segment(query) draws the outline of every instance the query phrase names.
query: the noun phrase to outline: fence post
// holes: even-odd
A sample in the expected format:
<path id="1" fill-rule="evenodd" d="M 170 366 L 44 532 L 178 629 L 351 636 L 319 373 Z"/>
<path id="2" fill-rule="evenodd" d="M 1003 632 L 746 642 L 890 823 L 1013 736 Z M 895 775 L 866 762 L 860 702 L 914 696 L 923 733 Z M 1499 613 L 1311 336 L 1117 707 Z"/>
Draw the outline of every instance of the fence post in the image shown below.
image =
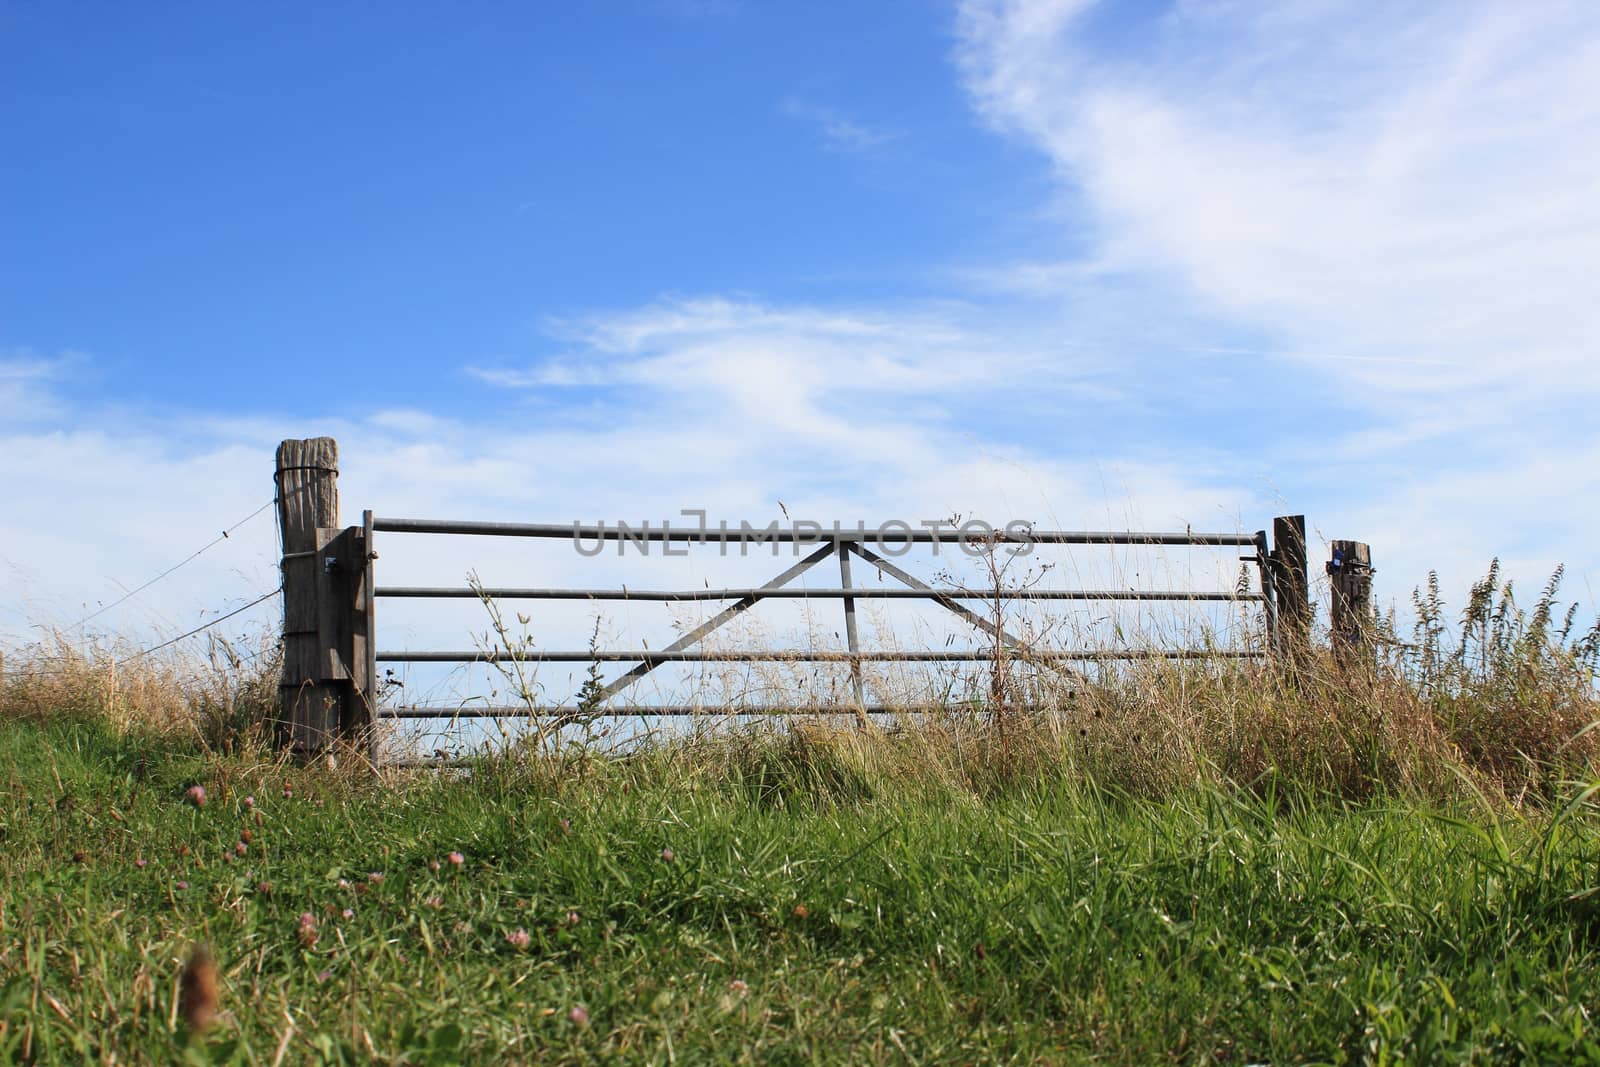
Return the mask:
<path id="1" fill-rule="evenodd" d="M 332 610 L 332 598 L 325 589 L 330 574 L 328 545 L 338 536 L 337 444 L 333 438 L 322 437 L 303 440 L 284 440 L 277 449 L 276 464 L 278 514 L 283 550 L 281 565 L 284 591 L 284 663 L 280 686 L 279 743 L 304 754 L 325 750 L 339 732 L 347 686 L 338 680 L 333 661 L 337 661 L 337 617 Z"/>
<path id="2" fill-rule="evenodd" d="M 1364 543 L 1347 540 L 1331 541 L 1330 560 L 1326 566 L 1331 586 L 1331 628 L 1335 655 L 1342 664 L 1351 664 L 1359 659 L 1368 645 L 1372 616 L 1372 573 L 1370 547 Z"/>
<path id="3" fill-rule="evenodd" d="M 1309 648 L 1312 617 L 1305 519 L 1303 515 L 1275 517 L 1273 525 L 1272 571 L 1278 629 L 1278 652 L 1287 656 L 1291 662 Z"/>

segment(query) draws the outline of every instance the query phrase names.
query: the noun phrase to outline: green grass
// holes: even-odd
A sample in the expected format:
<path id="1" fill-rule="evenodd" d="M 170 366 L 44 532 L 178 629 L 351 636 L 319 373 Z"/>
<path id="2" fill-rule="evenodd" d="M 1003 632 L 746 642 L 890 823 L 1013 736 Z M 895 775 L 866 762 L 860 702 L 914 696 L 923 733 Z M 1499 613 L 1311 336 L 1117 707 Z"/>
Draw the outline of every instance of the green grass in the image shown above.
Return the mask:
<path id="1" fill-rule="evenodd" d="M 1157 801 L 1105 796 L 1063 774 L 1018 780 L 981 798 L 945 788 L 902 791 L 856 780 L 818 755 L 806 766 L 771 761 L 696 775 L 668 757 L 589 767 L 561 785 L 503 768 L 383 786 L 352 776 L 207 755 L 180 741 L 81 723 L 0 721 L 0 1060 L 153 1062 L 281 1062 L 1220 1063 L 1600 1062 L 1591 1014 L 1600 1004 L 1600 916 L 1584 894 L 1600 881 L 1600 834 L 1585 805 L 1564 819 L 1393 800 L 1337 801 L 1198 787 Z M 195 944 L 209 944 L 222 972 L 221 1021 L 192 1039 L 176 1021 L 176 975 Z M 315 944 L 301 943 L 300 915 L 316 917 Z M 210 799 L 198 810 L 183 795 L 198 782 Z"/>

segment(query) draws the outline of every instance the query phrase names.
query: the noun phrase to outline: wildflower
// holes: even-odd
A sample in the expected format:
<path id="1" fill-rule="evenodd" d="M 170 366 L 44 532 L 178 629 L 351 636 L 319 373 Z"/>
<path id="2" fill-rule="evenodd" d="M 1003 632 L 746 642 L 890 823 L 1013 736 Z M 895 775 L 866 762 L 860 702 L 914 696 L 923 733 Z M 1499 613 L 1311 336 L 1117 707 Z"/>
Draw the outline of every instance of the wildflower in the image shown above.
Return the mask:
<path id="1" fill-rule="evenodd" d="M 191 1031 L 198 1032 L 207 1028 L 215 1018 L 219 997 L 217 971 L 208 951 L 203 946 L 195 948 L 181 974 L 179 982 L 179 1012 Z"/>
<path id="2" fill-rule="evenodd" d="M 248 850 L 246 842 L 240 841 L 235 846 L 234 852 L 241 857 L 247 854 Z"/>
<path id="3" fill-rule="evenodd" d="M 578 1027 L 587 1027 L 589 1023 L 589 1014 L 585 1008 L 581 1005 L 575 1005 L 570 1010 L 568 1014 L 569 1020 Z"/>
<path id="4" fill-rule="evenodd" d="M 749 988 L 747 983 L 739 979 L 734 979 L 728 983 L 728 987 L 729 991 L 742 996 L 748 993 Z"/>
<path id="5" fill-rule="evenodd" d="M 196 784 L 187 790 L 186 795 L 187 799 L 197 808 L 205 806 L 207 799 L 206 791 L 202 785 Z"/>
<path id="6" fill-rule="evenodd" d="M 253 840 L 253 833 L 248 829 L 241 830 L 241 841 L 247 844 Z"/>
<path id="7" fill-rule="evenodd" d="M 793 910 L 793 915 L 797 918 L 803 919 L 807 917 L 809 913 L 807 907 L 803 904 L 797 904 Z"/>
<path id="8" fill-rule="evenodd" d="M 178 890 L 187 890 L 189 887 L 189 883 L 184 880 L 179 880 L 174 883 L 174 887 Z"/>
<path id="9" fill-rule="evenodd" d="M 304 947 L 311 948 L 316 942 L 318 935 L 316 917 L 310 912 L 305 912 L 299 918 L 297 928 L 297 938 Z"/>
<path id="10" fill-rule="evenodd" d="M 675 859 L 675 853 L 669 848 L 661 850 L 660 857 L 663 862 L 672 863 Z"/>
<path id="11" fill-rule="evenodd" d="M 243 798 L 242 804 L 246 811 L 253 809 L 255 805 L 255 800 L 253 795 L 248 795 Z"/>
<path id="12" fill-rule="evenodd" d="M 346 879 L 342 877 L 338 879 L 337 886 L 342 889 L 347 889 L 351 887 L 351 883 Z"/>
<path id="13" fill-rule="evenodd" d="M 443 908 L 443 898 L 439 896 L 433 896 L 426 899 L 426 905 L 435 909 Z"/>
<path id="14" fill-rule="evenodd" d="M 571 830 L 571 821 L 567 818 L 562 818 L 557 821 L 562 834 L 570 834 Z"/>
<path id="15" fill-rule="evenodd" d="M 283 797 L 286 799 L 292 799 L 294 794 L 291 787 L 285 786 L 283 790 Z"/>
<path id="16" fill-rule="evenodd" d="M 580 918 L 577 912 L 569 910 L 566 917 L 566 921 L 569 926 L 575 926 L 579 924 Z"/>
<path id="17" fill-rule="evenodd" d="M 430 860 L 427 865 L 430 872 L 439 872 L 441 864 L 436 860 Z"/>
<path id="18" fill-rule="evenodd" d="M 341 913 L 342 918 L 346 920 L 353 919 L 355 913 L 354 913 L 353 909 L 345 908 Z"/>
<path id="19" fill-rule="evenodd" d="M 381 883 L 384 879 L 384 874 L 380 872 L 369 872 L 368 877 L 368 883 L 375 884 Z"/>
<path id="20" fill-rule="evenodd" d="M 447 859 L 452 866 L 461 867 L 464 863 L 464 855 L 458 851 L 453 851 L 448 854 Z"/>
<path id="21" fill-rule="evenodd" d="M 527 949 L 531 943 L 531 938 L 527 931 L 523 928 L 519 928 L 506 935 L 506 941 L 514 948 L 521 950 Z"/>
<path id="22" fill-rule="evenodd" d="M 142 869 L 146 867 L 149 861 L 141 857 L 136 859 L 134 862 L 136 867 Z"/>
<path id="23" fill-rule="evenodd" d="M 333 975 L 333 971 L 325 969 L 317 973 L 316 980 L 320 983 L 324 983 L 331 979 Z"/>
<path id="24" fill-rule="evenodd" d="M 270 882 L 264 880 L 258 882 L 256 886 L 257 892 L 263 894 L 268 894 L 271 890 L 271 886 Z"/>

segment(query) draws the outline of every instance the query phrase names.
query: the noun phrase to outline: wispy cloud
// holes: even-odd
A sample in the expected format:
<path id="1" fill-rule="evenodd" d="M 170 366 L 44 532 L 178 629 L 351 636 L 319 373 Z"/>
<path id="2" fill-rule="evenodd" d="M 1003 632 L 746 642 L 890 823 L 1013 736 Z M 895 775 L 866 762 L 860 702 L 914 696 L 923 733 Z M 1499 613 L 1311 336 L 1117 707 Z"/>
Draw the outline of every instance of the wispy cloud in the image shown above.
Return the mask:
<path id="1" fill-rule="evenodd" d="M 1130 338 L 1144 320 L 1204 325 L 1189 338 L 1173 337 L 1145 366 L 1176 372 L 1183 352 L 1210 347 L 1219 357 L 1246 355 L 1277 377 L 1259 409 L 1317 412 L 1269 442 L 1279 475 L 1322 507 L 1404 547 L 1419 515 L 1450 544 L 1412 548 L 1390 573 L 1409 586 L 1429 566 L 1481 566 L 1491 553 L 1519 551 L 1537 569 L 1564 558 L 1581 571 L 1599 563 L 1586 537 L 1595 520 L 1592 409 L 1600 394 L 1600 305 L 1591 296 L 1600 238 L 1600 7 L 1583 2 L 1338 5 L 1311 0 L 1265 5 L 1186 0 L 1152 17 L 1091 0 L 969 0 L 959 8 L 957 62 L 978 114 L 996 129 L 1036 147 L 1056 174 L 1062 255 L 975 273 L 976 281 L 1071 307 L 1117 291 L 1146 317 L 1129 316 Z M 1115 47 L 1104 46 L 1107 19 L 1119 19 Z"/>
<path id="2" fill-rule="evenodd" d="M 859 455 L 863 449 L 879 449 L 877 454 L 912 455 L 930 450 L 938 426 L 975 398 L 1022 393 L 1106 396 L 1099 362 L 1088 353 L 1072 361 L 1026 337 L 997 330 L 988 317 L 950 306 L 894 310 L 780 306 L 726 298 L 668 300 L 638 309 L 551 324 L 551 331 L 570 346 L 564 354 L 523 367 L 473 368 L 472 375 L 498 386 L 531 389 L 584 386 L 628 390 L 616 397 L 633 419 L 678 412 L 698 425 L 720 424 L 746 432 L 758 427 L 765 442 L 780 437 L 796 447 Z"/>
<path id="3" fill-rule="evenodd" d="M 1600 369 L 1590 350 L 1600 324 L 1591 275 L 1600 244 L 1600 8 L 1582 4 L 1337 5 L 1301 0 L 1271 6 L 1187 0 L 1100 49 L 1089 0 L 971 2 L 960 8 L 960 73 L 983 120 L 1035 147 L 1057 178 L 1060 254 L 1043 243 L 1024 264 L 952 264 L 940 277 L 962 300 L 845 305 L 722 292 L 549 321 L 542 355 L 479 363 L 482 405 L 470 418 L 430 408 L 361 412 L 312 426 L 265 411 L 233 415 L 81 411 L 66 363 L 22 352 L 0 353 L 0 550 L 13 567 L 0 600 L 18 604 L 25 590 L 86 603 L 171 561 L 172 532 L 236 518 L 270 492 L 271 448 L 280 437 L 333 432 L 343 444 L 346 505 L 402 514 L 546 520 L 673 515 L 686 506 L 761 522 L 782 498 L 794 513 L 823 518 L 980 514 L 1073 526 L 1254 528 L 1276 510 L 1306 510 L 1321 533 L 1370 539 L 1378 549 L 1383 597 L 1401 597 L 1434 566 L 1454 589 L 1498 551 L 1536 570 L 1563 558 L 1593 573 L 1600 463 L 1591 419 Z M 838 151 L 872 151 L 893 135 L 824 105 L 792 98 L 782 108 Z M 458 582 L 468 562 L 457 556 L 429 558 L 398 536 L 383 548 L 393 572 Z M 274 578 L 268 529 L 248 574 Z"/>
<path id="4" fill-rule="evenodd" d="M 1408 394 L 1399 403 L 1466 389 L 1593 389 L 1600 385 L 1600 362 L 1591 357 L 1600 318 L 1589 275 L 1600 246 L 1600 9 L 1589 3 L 1334 6 L 1312 1 L 1264 6 L 1192 0 L 1142 27 L 1139 46 L 1111 58 L 1093 51 L 1086 36 L 1090 2 L 974 0 L 960 12 L 960 66 L 981 113 L 996 126 L 1029 139 L 1059 168 L 1065 193 L 1094 221 L 1098 267 L 1170 278 L 1227 316 L 1270 330 L 1292 351 L 1338 352 L 1368 360 L 1354 381 Z M 1448 362 L 1452 375 L 1416 371 L 1428 361 Z"/>
<path id="5" fill-rule="evenodd" d="M 565 342 L 601 399 L 576 404 L 560 373 L 543 364 L 479 374 L 486 387 L 482 409 L 467 419 L 424 408 L 360 410 L 312 424 L 267 412 L 233 418 L 165 411 L 160 419 L 84 405 L 67 382 L 57 383 L 60 417 L 32 429 L 0 424 L 0 483 L 7 487 L 8 507 L 0 511 L 0 604 L 24 609 L 0 620 L 0 643 L 24 639 L 26 622 L 71 621 L 165 567 L 271 497 L 272 449 L 280 438 L 328 433 L 340 439 L 340 488 L 347 522 L 368 506 L 387 515 L 550 521 L 680 518 L 681 508 L 705 508 L 713 519 L 778 519 L 780 500 L 795 517 L 867 521 L 932 519 L 956 513 L 1073 526 L 1240 527 L 1268 507 L 1229 464 L 1200 452 L 1168 462 L 1141 455 L 1074 455 L 1001 434 L 972 414 L 988 401 L 1016 412 L 1031 390 L 1062 410 L 1092 408 L 1099 369 L 1052 368 L 1030 341 L 974 327 L 952 309 L 843 310 L 710 298 L 659 304 L 565 323 L 565 331 L 595 343 Z M 177 633 L 220 603 L 256 595 L 277 580 L 271 516 L 262 516 L 205 558 L 99 621 L 132 637 Z M 459 584 L 469 569 L 511 584 L 573 584 L 576 558 L 565 543 L 541 560 L 512 543 L 470 544 L 394 536 L 382 543 L 383 572 L 397 582 Z M 583 582 L 729 583 L 770 577 L 771 557 L 683 564 L 706 569 L 664 579 L 661 561 L 582 560 Z M 454 645 L 483 624 L 472 612 L 412 617 L 385 614 L 386 639 L 398 645 Z M 581 646 L 587 621 L 581 609 L 569 617 L 541 613 L 540 640 Z M 994 373 L 997 365 L 1036 368 L 1027 378 Z M 263 630 L 274 622 L 268 606 L 251 617 Z"/>
<path id="6" fill-rule="evenodd" d="M 894 139 L 896 134 L 885 130 L 872 127 L 846 115 L 835 108 L 790 95 L 782 102 L 782 111 L 786 116 L 806 123 L 816 128 L 826 149 L 843 153 L 860 153 L 874 149 Z"/>
<path id="7" fill-rule="evenodd" d="M 36 422 L 59 414 L 54 387 L 68 378 L 74 369 L 86 366 L 88 361 L 84 354 L 70 351 L 51 357 L 43 356 L 28 348 L 0 348 L 0 421 L 17 425 Z"/>

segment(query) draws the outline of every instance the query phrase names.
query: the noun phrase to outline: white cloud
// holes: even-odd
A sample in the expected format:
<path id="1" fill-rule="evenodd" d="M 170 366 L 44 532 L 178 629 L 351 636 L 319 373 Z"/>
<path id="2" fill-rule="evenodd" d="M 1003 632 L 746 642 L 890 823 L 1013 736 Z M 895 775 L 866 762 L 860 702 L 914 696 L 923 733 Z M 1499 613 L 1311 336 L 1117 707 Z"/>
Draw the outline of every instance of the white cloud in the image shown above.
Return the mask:
<path id="1" fill-rule="evenodd" d="M 15 425 L 34 422 L 60 414 L 55 402 L 53 387 L 86 362 L 80 353 L 68 352 L 52 358 L 42 356 L 26 348 L 0 349 L 0 423 Z"/>
<path id="2" fill-rule="evenodd" d="M 1272 331 L 1290 350 L 1331 351 L 1371 360 L 1344 377 L 1406 394 L 1396 403 L 1480 388 L 1594 388 L 1600 381 L 1591 349 L 1600 319 L 1589 274 L 1600 250 L 1600 8 L 1584 3 L 1396 5 L 1244 4 L 1190 0 L 1142 29 L 1138 47 L 1111 57 L 1093 50 L 1087 35 L 1096 6 L 1086 3 L 973 2 L 962 7 L 960 63 L 981 112 L 996 125 L 1024 136 L 1045 151 L 1097 228 L 1096 266 L 1170 277 L 1222 312 Z M 1420 360 L 1449 363 L 1445 374 Z"/>
<path id="3" fill-rule="evenodd" d="M 556 332 L 576 345 L 568 354 L 525 368 L 475 370 L 478 377 L 499 385 L 529 387 L 585 386 L 618 388 L 633 417 L 681 417 L 698 425 L 722 425 L 734 431 L 724 445 L 727 455 L 748 454 L 753 444 L 765 448 L 777 437 L 796 447 L 907 457 L 926 448 L 931 418 L 943 418 L 956 397 L 1014 390 L 1019 374 L 1048 375 L 1052 389 L 1087 387 L 1099 368 L 1086 358 L 1077 367 L 1046 356 L 1019 339 L 976 330 L 962 322 L 963 312 L 949 308 L 899 312 L 780 307 L 720 298 L 670 301 L 627 312 L 553 324 Z"/>
<path id="4" fill-rule="evenodd" d="M 791 96 L 782 101 L 783 114 L 814 126 L 822 136 L 824 146 L 833 151 L 849 153 L 859 153 L 876 148 L 894 139 L 894 134 L 883 130 L 872 128 L 846 116 L 835 108 Z"/>
<path id="5" fill-rule="evenodd" d="M 1600 6 L 1578 2 L 1344 5 L 1308 0 L 1269 5 L 1185 0 L 1154 18 L 1093 0 L 970 0 L 959 8 L 957 61 L 978 112 L 992 126 L 1039 148 L 1058 176 L 1061 257 L 978 271 L 979 281 L 1074 305 L 1109 287 L 1135 288 L 1151 316 L 1177 325 L 1211 321 L 1149 365 L 1176 374 L 1182 351 L 1209 348 L 1275 375 L 1275 389 L 1260 389 L 1262 412 L 1307 410 L 1318 421 L 1262 438 L 1277 475 L 1333 536 L 1368 536 L 1378 545 L 1390 594 L 1402 596 L 1432 566 L 1444 571 L 1447 588 L 1478 572 L 1492 554 L 1516 555 L 1526 582 L 1565 558 L 1584 585 L 1599 563 L 1587 532 L 1600 513 L 1595 504 L 1593 405 L 1600 396 L 1600 308 L 1592 275 L 1600 249 Z"/>
<path id="6" fill-rule="evenodd" d="M 762 524 L 780 513 L 826 520 L 929 519 L 957 512 L 1075 527 L 1254 529 L 1275 512 L 1305 510 L 1322 533 L 1373 541 L 1383 595 L 1401 597 L 1434 566 L 1456 590 L 1499 551 L 1534 581 L 1559 558 L 1590 571 L 1599 457 L 1588 417 L 1600 379 L 1587 347 L 1600 328 L 1587 271 L 1600 259 L 1599 9 L 1576 6 L 1343 7 L 1307 2 L 1264 7 L 1192 0 L 1110 49 L 1093 43 L 1098 6 L 1085 2 L 968 4 L 961 10 L 961 68 L 984 117 L 1038 146 L 1060 175 L 1061 256 L 1007 267 L 949 267 L 973 302 L 853 307 L 800 305 L 734 296 L 685 298 L 549 323 L 554 355 L 473 368 L 486 399 L 471 419 L 420 408 L 369 412 L 314 426 L 263 411 L 232 416 L 105 412 L 80 403 L 65 372 L 24 352 L 0 360 L 1 606 L 26 605 L 11 616 L 65 620 L 151 575 L 270 494 L 271 451 L 279 438 L 331 432 L 341 440 L 346 517 L 369 505 L 387 515 L 553 521 L 676 518 L 683 507 Z M 270 522 L 106 620 L 164 632 L 222 600 L 243 598 L 276 580 Z M 507 543 L 464 546 L 394 536 L 382 548 L 386 576 L 450 584 L 474 566 L 492 580 L 560 584 L 573 580 L 572 556 L 532 560 Z M 650 570 L 646 585 L 761 580 L 771 560 L 686 562 L 674 578 Z M 873 132 L 802 105 L 798 114 L 847 146 L 871 142 Z M 610 558 L 582 573 L 596 584 L 640 577 Z M 1024 292 L 1024 303 L 992 301 L 1002 286 Z M 1233 431 L 1230 445 L 1205 445 L 1218 430 Z M 396 637 L 423 639 L 421 620 Z"/>
<path id="7" fill-rule="evenodd" d="M 1103 371 L 1089 358 L 1080 369 L 1051 360 L 1028 338 L 977 329 L 955 308 L 853 311 L 710 299 L 671 302 L 564 324 L 566 363 L 579 367 L 598 400 L 574 403 L 572 387 L 540 365 L 481 377 L 524 387 L 466 420 L 423 410 L 389 410 L 313 425 L 272 415 L 148 417 L 99 411 L 72 398 L 73 417 L 36 432 L 0 431 L 0 478 L 12 503 L 0 518 L 0 602 L 18 606 L 0 628 L 15 642 L 30 622 L 68 623 L 162 570 L 271 496 L 272 450 L 280 438 L 328 432 L 340 439 L 344 519 L 354 523 L 365 506 L 385 515 L 554 522 L 681 519 L 681 509 L 704 508 L 712 517 L 761 524 L 781 516 L 874 524 L 893 517 L 914 523 L 957 513 L 1075 527 L 1252 527 L 1266 506 L 1228 463 L 1199 455 L 1168 463 L 1137 455 L 1069 456 L 973 424 L 969 408 L 986 400 L 1002 407 L 1048 396 L 1073 405 Z M 512 541 L 466 542 L 392 536 L 381 547 L 385 582 L 455 584 L 472 568 L 498 583 L 559 585 L 585 581 L 669 586 L 765 580 L 773 560 L 579 561 L 565 544 L 543 558 Z M 95 623 L 139 638 L 172 634 L 220 605 L 240 603 L 277 582 L 272 518 L 263 517 L 183 571 Z M 430 614 L 388 631 L 396 643 L 449 644 L 467 636 L 461 617 Z M 543 639 L 581 643 L 582 618 L 574 615 Z"/>

